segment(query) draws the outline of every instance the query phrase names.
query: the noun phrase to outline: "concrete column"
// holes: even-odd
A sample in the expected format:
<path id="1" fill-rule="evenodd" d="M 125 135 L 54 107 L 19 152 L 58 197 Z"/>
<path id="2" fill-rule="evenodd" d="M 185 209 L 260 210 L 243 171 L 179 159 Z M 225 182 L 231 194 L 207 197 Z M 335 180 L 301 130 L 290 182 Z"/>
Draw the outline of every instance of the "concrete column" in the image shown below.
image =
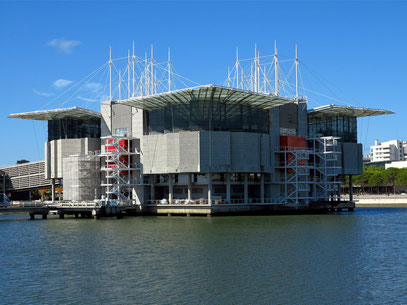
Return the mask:
<path id="1" fill-rule="evenodd" d="M 169 196 L 168 199 L 170 204 L 173 199 L 173 175 L 171 174 L 168 175 L 169 183 L 168 181 L 169 185 Z"/>
<path id="2" fill-rule="evenodd" d="M 51 180 L 52 186 L 52 191 L 51 189 L 52 193 L 52 203 L 56 202 L 55 201 L 55 178 L 52 178 Z"/>
<path id="3" fill-rule="evenodd" d="M 352 175 L 349 175 L 349 201 L 353 201 L 353 186 L 352 179 Z"/>
<path id="4" fill-rule="evenodd" d="M 155 199 L 155 186 L 154 184 L 155 180 L 155 176 L 153 175 L 151 176 L 150 177 L 151 181 L 150 182 L 150 198 L 153 202 Z"/>
<path id="5" fill-rule="evenodd" d="M 4 172 L 4 175 L 2 177 L 2 191 L 4 195 L 6 192 L 6 177 Z"/>
<path id="6" fill-rule="evenodd" d="M 208 204 L 212 205 L 212 174 L 210 173 L 208 173 Z"/>
<path id="7" fill-rule="evenodd" d="M 244 203 L 248 203 L 248 175 L 246 172 L 244 175 Z"/>
<path id="8" fill-rule="evenodd" d="M 192 178 L 190 172 L 188 175 L 188 200 L 191 200 L 192 194 Z"/>
<path id="9" fill-rule="evenodd" d="M 261 173 L 261 178 L 260 191 L 260 195 L 261 203 L 264 203 L 265 195 L 265 186 L 264 175 L 265 174 Z"/>
<path id="10" fill-rule="evenodd" d="M 226 199 L 230 204 L 231 198 L 231 176 L 228 172 L 228 174 L 226 174 Z"/>

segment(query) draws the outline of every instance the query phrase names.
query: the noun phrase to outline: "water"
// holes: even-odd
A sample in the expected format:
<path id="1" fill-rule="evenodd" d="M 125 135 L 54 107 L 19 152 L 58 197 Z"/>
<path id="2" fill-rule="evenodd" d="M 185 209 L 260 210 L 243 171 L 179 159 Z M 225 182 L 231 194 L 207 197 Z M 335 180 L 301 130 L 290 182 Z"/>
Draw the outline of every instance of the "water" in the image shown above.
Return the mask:
<path id="1" fill-rule="evenodd" d="M 0 304 L 235 304 L 407 304 L 407 209 L 361 208 L 355 212 L 332 215 L 221 217 L 139 217 L 123 219 L 103 219 L 99 220 L 67 218 L 29 221 L 26 215 L 0 215 Z"/>

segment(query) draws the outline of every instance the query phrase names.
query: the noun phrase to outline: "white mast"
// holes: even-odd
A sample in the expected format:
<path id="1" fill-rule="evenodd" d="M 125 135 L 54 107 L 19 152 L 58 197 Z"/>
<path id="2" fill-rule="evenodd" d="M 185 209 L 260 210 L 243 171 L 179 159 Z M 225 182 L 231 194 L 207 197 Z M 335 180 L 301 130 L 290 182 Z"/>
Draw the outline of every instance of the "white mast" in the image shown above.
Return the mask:
<path id="1" fill-rule="evenodd" d="M 132 95 L 134 98 L 135 94 L 135 54 L 134 39 L 133 42 L 133 48 L 132 65 L 132 74 L 133 80 L 132 78 L 133 84 L 133 90 Z"/>
<path id="2" fill-rule="evenodd" d="M 149 68 L 147 56 L 147 51 L 145 54 L 145 68 L 144 87 L 145 95 L 149 95 Z"/>
<path id="3" fill-rule="evenodd" d="M 298 79 L 298 70 L 299 66 L 298 57 L 297 44 L 295 47 L 295 60 L 296 76 L 296 97 L 297 101 L 299 100 L 299 96 Z"/>
<path id="4" fill-rule="evenodd" d="M 119 86 L 118 84 L 119 92 L 119 102 L 121 99 L 121 72 L 119 69 L 118 73 L 119 79 Z"/>
<path id="5" fill-rule="evenodd" d="M 127 69 L 128 81 L 127 85 L 128 89 L 128 99 L 130 99 L 131 90 L 130 75 L 131 64 L 130 63 L 130 50 L 128 50 L 128 65 Z"/>
<path id="6" fill-rule="evenodd" d="M 255 49 L 254 66 L 254 91 L 257 92 L 258 90 L 258 84 L 257 80 L 258 82 L 257 75 L 257 46 L 255 43 Z"/>
<path id="7" fill-rule="evenodd" d="M 151 95 L 154 94 L 154 82 L 155 84 L 154 75 L 154 69 L 153 64 L 154 66 L 153 53 L 153 44 L 151 44 L 151 69 L 150 74 L 151 72 L 151 76 L 150 83 L 151 81 L 150 88 L 150 93 Z"/>
<path id="8" fill-rule="evenodd" d="M 274 56 L 275 66 L 275 95 L 279 96 L 279 74 L 278 61 L 277 48 L 277 44 L 275 40 L 275 52 Z"/>
<path id="9" fill-rule="evenodd" d="M 229 88 L 230 86 L 231 81 L 230 76 L 230 69 L 228 66 L 228 75 L 227 82 Z"/>
<path id="10" fill-rule="evenodd" d="M 260 60 L 259 51 L 257 51 L 257 69 L 258 69 L 257 73 L 258 81 L 257 79 L 258 88 L 258 92 L 260 92 L 261 83 L 260 82 Z"/>
<path id="11" fill-rule="evenodd" d="M 236 53 L 236 84 L 238 90 L 239 88 L 239 65 L 238 52 L 238 48 L 237 46 Z"/>
<path id="12" fill-rule="evenodd" d="M 109 67 L 110 89 L 110 101 L 112 101 L 112 57 L 111 46 L 110 48 L 110 52 L 109 63 Z"/>
<path id="13" fill-rule="evenodd" d="M 168 48 L 168 92 L 172 91 L 171 90 L 171 65 L 170 52 L 170 48 Z"/>

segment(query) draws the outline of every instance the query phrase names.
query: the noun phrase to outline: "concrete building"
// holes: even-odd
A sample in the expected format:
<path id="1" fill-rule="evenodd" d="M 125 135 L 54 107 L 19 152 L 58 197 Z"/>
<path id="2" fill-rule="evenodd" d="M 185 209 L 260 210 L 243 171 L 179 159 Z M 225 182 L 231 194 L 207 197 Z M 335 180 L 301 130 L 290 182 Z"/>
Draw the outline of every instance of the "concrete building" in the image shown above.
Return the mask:
<path id="1" fill-rule="evenodd" d="M 276 47 L 273 59 L 267 69 L 262 70 L 257 50 L 253 65 L 249 68 L 250 75 L 245 75 L 237 57 L 233 79 L 228 72 L 227 86 L 207 85 L 174 90 L 171 62 L 156 64 L 151 55 L 151 60 L 139 60 L 129 54 L 126 68 L 127 83 L 119 72 L 118 97 L 113 98 L 112 71 L 113 60 L 109 59 L 110 91 L 108 101 L 102 101 L 100 112 L 74 107 L 9 115 L 13 118 L 48 120 L 48 140 L 45 144 L 45 175 L 49 180 L 61 179 L 64 186 L 64 200 L 98 200 L 112 204 L 125 204 L 141 206 L 166 204 L 175 205 L 191 203 L 205 205 L 267 205 L 289 207 L 307 207 L 315 204 L 340 200 L 340 184 L 346 175 L 362 174 L 362 148 L 357 139 L 357 118 L 393 113 L 387 110 L 329 105 L 308 110 L 307 100 L 300 98 L 298 83 L 298 58 L 295 59 L 296 75 L 295 97 L 285 97 L 280 94 L 279 65 Z M 168 78 L 165 82 L 157 79 L 157 70 L 161 67 Z M 135 60 L 143 68 L 139 76 L 135 77 Z M 266 71 L 274 71 L 273 87 Z M 127 94 L 122 95 L 122 88 L 127 89 Z"/>
<path id="2" fill-rule="evenodd" d="M 89 200 L 105 198 L 109 201 L 137 205 L 166 203 L 177 204 L 192 202 L 203 204 L 278 204 L 288 206 L 308 205 L 312 203 L 340 199 L 339 186 L 344 176 L 362 173 L 362 147 L 357 143 L 356 118 L 390 112 L 382 110 L 331 105 L 308 110 L 306 101 L 238 89 L 211 85 L 207 85 L 159 94 L 101 103 L 101 114 L 80 108 L 61 109 L 11 115 L 10 117 L 48 120 L 49 137 L 45 145 L 46 178 L 64 180 L 64 200 Z M 71 132 L 65 127 L 72 119 L 89 128 L 84 131 L 79 128 Z"/>
<path id="3" fill-rule="evenodd" d="M 380 143 L 379 140 L 375 140 L 375 145 L 370 147 L 370 162 L 374 163 L 375 162 L 384 162 L 399 161 L 403 161 L 407 160 L 407 142 L 400 140 L 392 140 Z"/>

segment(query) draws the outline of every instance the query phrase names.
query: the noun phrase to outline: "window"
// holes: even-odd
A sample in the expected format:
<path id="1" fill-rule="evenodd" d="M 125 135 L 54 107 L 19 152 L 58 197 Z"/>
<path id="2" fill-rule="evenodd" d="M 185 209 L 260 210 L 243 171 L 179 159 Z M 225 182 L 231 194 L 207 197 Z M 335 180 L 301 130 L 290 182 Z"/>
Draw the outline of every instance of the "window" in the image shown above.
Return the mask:
<path id="1" fill-rule="evenodd" d="M 128 128 L 116 128 L 115 131 L 115 135 L 123 136 L 127 136 L 128 134 Z"/>

